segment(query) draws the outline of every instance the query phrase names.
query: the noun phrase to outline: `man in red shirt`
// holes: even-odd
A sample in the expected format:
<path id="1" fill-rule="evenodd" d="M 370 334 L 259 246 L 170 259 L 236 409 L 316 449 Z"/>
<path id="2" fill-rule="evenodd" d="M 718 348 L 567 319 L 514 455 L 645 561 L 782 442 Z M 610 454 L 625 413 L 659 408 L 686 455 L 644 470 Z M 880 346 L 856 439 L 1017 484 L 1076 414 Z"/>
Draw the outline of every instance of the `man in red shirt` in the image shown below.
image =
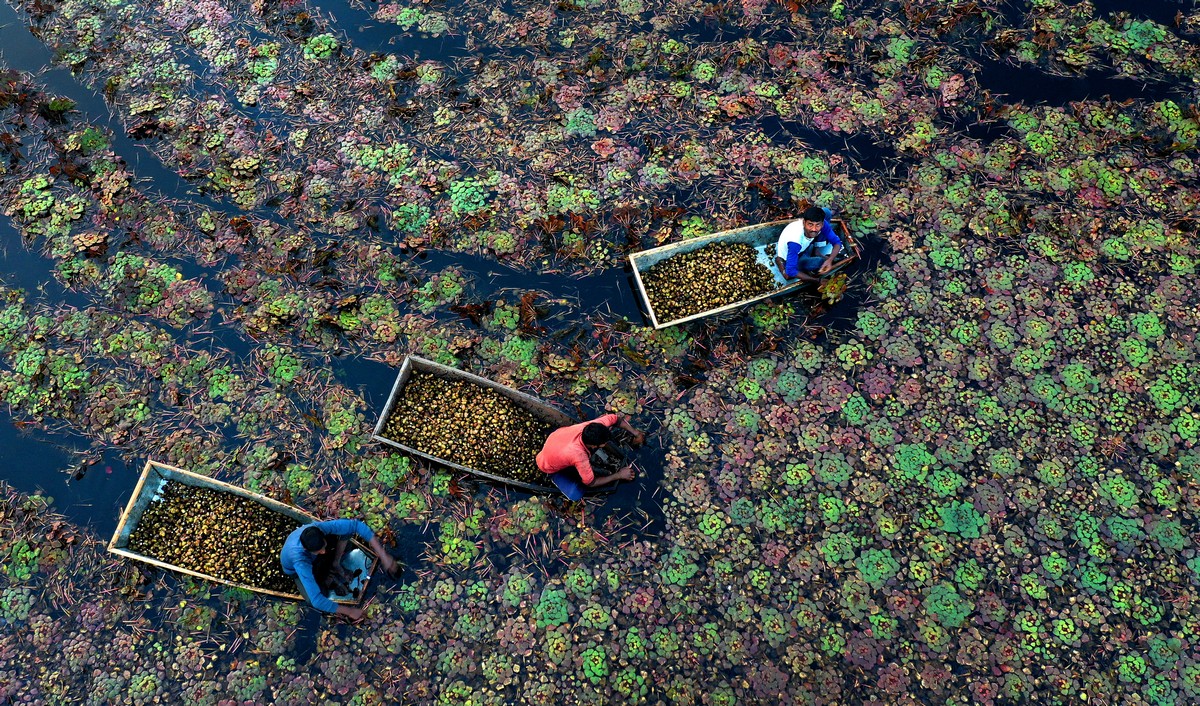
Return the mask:
<path id="1" fill-rule="evenodd" d="M 611 438 L 611 427 L 617 426 L 632 435 L 632 443 L 639 447 L 644 441 L 644 434 L 633 428 L 623 416 L 616 414 L 607 414 L 594 420 L 557 429 L 550 434 L 541 451 L 536 457 L 536 463 L 541 470 L 550 475 L 551 479 L 570 500 L 577 501 L 582 498 L 585 487 L 597 488 L 619 480 L 632 480 L 634 471 L 631 466 L 623 467 L 611 475 L 596 477 L 591 466 L 591 453 L 605 445 Z"/>

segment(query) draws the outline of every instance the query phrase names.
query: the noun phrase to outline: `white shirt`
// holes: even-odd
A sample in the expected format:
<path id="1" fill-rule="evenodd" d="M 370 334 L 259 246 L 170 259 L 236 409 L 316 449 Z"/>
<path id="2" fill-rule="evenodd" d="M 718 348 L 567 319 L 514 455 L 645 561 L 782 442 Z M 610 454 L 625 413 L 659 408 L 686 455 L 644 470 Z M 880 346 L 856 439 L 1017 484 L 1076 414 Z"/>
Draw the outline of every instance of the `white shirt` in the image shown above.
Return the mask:
<path id="1" fill-rule="evenodd" d="M 805 251 L 813 241 L 814 237 L 808 235 L 805 229 L 803 219 L 798 219 L 786 225 L 780 235 L 776 247 L 776 257 L 786 261 L 788 253 L 788 243 L 799 243 L 801 252 Z"/>

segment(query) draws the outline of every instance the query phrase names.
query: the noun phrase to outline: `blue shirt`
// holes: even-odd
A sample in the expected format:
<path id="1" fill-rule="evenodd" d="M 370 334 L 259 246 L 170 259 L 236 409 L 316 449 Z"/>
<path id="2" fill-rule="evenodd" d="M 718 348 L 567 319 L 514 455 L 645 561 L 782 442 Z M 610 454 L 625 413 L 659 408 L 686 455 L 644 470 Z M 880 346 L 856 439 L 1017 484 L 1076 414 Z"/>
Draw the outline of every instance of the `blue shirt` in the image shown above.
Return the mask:
<path id="1" fill-rule="evenodd" d="M 343 519 L 311 523 L 300 527 L 289 534 L 282 548 L 280 558 L 283 572 L 287 575 L 296 577 L 300 580 L 311 605 L 318 610 L 329 613 L 336 612 L 337 604 L 323 593 L 313 574 L 313 562 L 317 555 L 306 550 L 299 539 L 303 531 L 309 527 L 316 527 L 328 536 L 339 537 L 353 533 L 365 541 L 371 541 L 375 535 L 363 521 L 351 519 Z M 326 551 L 333 551 L 334 547 L 330 545 Z"/>

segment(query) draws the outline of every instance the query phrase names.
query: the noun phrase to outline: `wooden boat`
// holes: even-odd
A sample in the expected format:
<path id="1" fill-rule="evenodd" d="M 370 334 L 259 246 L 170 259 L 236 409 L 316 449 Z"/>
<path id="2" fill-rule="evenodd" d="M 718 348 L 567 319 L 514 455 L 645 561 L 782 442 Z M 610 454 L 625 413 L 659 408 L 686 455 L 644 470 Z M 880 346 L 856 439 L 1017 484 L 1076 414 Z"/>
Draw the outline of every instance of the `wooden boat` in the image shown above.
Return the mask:
<path id="1" fill-rule="evenodd" d="M 155 501 L 161 489 L 169 481 L 220 491 L 255 501 L 271 510 L 286 516 L 302 524 L 317 521 L 316 517 L 304 511 L 248 490 L 178 468 L 150 460 L 146 464 L 107 548 L 109 552 L 176 572 L 232 586 L 249 591 L 288 599 L 305 600 L 299 593 L 279 592 L 223 579 L 187 569 L 132 551 L 128 547 L 130 536 L 138 524 L 146 508 Z M 329 595 L 339 604 L 354 605 L 360 600 L 353 597 L 353 592 L 363 595 L 372 575 L 377 559 L 356 539 L 354 545 L 343 557 L 343 565 L 351 575 L 357 570 L 362 570 L 350 583 L 351 594 Z"/>
<path id="2" fill-rule="evenodd" d="M 493 481 L 539 493 L 558 493 L 557 489 L 550 485 L 536 485 L 482 471 L 457 463 L 452 459 L 439 457 L 400 443 L 383 436 L 385 424 L 414 371 L 433 375 L 443 379 L 465 381 L 495 390 L 535 416 L 557 427 L 577 424 L 577 420 L 536 397 L 518 391 L 482 377 L 475 375 L 416 356 L 410 355 L 405 358 L 386 404 L 374 429 L 373 438 L 407 453 L 416 456 Z M 614 489 L 614 484 L 601 487 L 601 491 Z"/>
<path id="3" fill-rule="evenodd" d="M 779 272 L 774 260 L 775 246 L 784 227 L 796 219 L 789 219 L 724 231 L 630 254 L 629 258 L 638 290 L 654 328 L 659 329 L 730 311 L 772 297 L 789 293 L 813 284 L 802 280 L 788 281 Z M 659 322 L 641 279 L 643 274 L 655 265 L 673 256 L 694 251 L 714 243 L 743 243 L 751 245 L 758 252 L 758 261 L 772 272 L 776 285 L 775 289 L 760 295 L 670 321 Z M 861 247 L 850 233 L 844 221 L 836 219 L 831 222 L 843 243 L 843 248 L 827 276 L 835 273 L 860 257 Z"/>

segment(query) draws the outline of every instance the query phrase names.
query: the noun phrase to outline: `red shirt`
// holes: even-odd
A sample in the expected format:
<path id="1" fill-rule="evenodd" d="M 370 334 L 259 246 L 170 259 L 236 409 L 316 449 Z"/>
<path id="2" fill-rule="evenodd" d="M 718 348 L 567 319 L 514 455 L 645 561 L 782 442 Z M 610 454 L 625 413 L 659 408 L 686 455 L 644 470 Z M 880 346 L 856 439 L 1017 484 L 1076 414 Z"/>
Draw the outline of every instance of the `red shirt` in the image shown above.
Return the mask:
<path id="1" fill-rule="evenodd" d="M 539 469 L 548 474 L 552 474 L 574 466 L 584 485 L 591 485 L 594 479 L 594 475 L 590 462 L 590 455 L 581 438 L 584 428 L 591 423 L 599 423 L 610 428 L 618 423 L 619 416 L 615 414 L 607 414 L 591 421 L 560 428 L 550 434 L 536 460 Z"/>

